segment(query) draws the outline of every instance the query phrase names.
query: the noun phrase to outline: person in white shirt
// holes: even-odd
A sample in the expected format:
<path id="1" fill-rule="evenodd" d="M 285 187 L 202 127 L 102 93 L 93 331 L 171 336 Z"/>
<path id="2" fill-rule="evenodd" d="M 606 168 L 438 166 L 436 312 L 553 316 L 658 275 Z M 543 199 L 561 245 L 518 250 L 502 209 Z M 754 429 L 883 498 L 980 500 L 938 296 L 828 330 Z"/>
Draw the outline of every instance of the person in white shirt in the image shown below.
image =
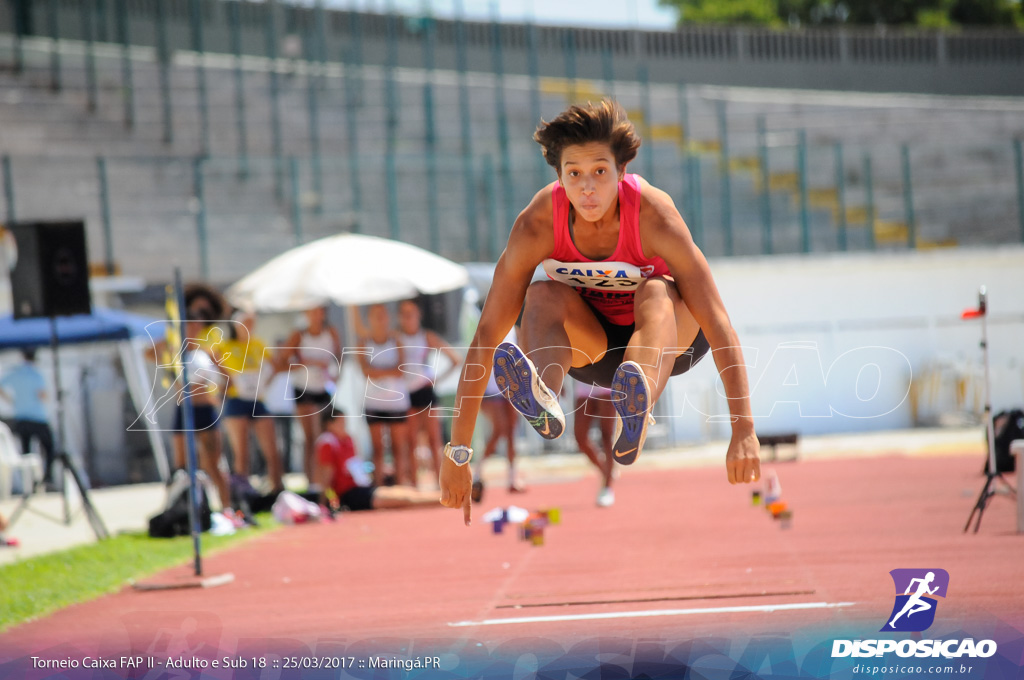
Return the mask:
<path id="1" fill-rule="evenodd" d="M 365 325 L 358 310 L 351 308 L 350 312 L 361 353 L 357 356 L 366 379 L 364 415 L 371 434 L 374 483 L 383 485 L 387 476 L 384 472 L 385 456 L 385 435 L 389 437 L 394 474 L 393 482 L 402 485 L 416 486 L 415 469 L 412 459 L 407 418 L 410 405 L 409 395 L 401 365 L 405 363 L 404 347 L 391 327 L 390 315 L 383 303 L 369 306 Z"/>
<path id="2" fill-rule="evenodd" d="M 444 340 L 438 333 L 422 327 L 422 312 L 414 300 L 404 300 L 399 305 L 398 339 L 404 348 L 405 374 L 406 388 L 409 392 L 410 408 L 408 412 L 409 438 L 414 450 L 421 440 L 429 447 L 433 475 L 435 479 L 439 476 L 443 441 L 440 417 L 436 417 L 430 410 L 437 400 L 434 385 L 460 369 L 461 357 Z M 449 367 L 438 379 L 437 368 L 441 353 L 448 359 Z"/>

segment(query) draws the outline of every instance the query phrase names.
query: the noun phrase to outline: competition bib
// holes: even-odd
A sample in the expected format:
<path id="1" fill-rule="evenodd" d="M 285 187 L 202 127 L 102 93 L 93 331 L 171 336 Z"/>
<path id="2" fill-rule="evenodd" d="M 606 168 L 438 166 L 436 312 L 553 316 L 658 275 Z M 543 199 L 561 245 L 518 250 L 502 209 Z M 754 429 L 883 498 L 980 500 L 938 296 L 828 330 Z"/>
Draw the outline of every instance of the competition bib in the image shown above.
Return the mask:
<path id="1" fill-rule="evenodd" d="M 654 266 L 639 267 L 632 264 L 621 262 L 562 262 L 552 259 L 547 259 L 542 264 L 547 275 L 553 280 L 561 282 L 573 287 L 601 291 L 633 292 L 642 281 L 653 273 Z"/>
<path id="2" fill-rule="evenodd" d="M 639 266 L 622 262 L 565 262 L 550 259 L 543 261 L 543 266 L 548 276 L 553 280 L 569 285 L 588 303 L 616 323 L 631 323 L 633 303 L 636 289 L 642 281 L 653 274 L 654 266 Z"/>

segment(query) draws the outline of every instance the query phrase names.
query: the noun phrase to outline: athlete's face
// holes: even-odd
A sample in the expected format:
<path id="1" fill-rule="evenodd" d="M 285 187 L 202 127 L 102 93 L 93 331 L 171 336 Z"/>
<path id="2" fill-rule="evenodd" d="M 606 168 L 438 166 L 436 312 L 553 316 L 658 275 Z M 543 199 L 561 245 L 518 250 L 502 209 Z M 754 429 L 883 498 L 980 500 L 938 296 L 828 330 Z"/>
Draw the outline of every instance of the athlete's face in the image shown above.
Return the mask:
<path id="1" fill-rule="evenodd" d="M 373 304 L 368 311 L 368 322 L 371 333 L 376 337 L 381 337 L 386 335 L 390 329 L 390 316 L 386 307 L 381 304 Z"/>
<path id="2" fill-rule="evenodd" d="M 403 301 L 399 306 L 399 324 L 402 332 L 410 335 L 416 333 L 420 330 L 421 318 L 419 307 L 414 302 L 408 301 Z"/>
<path id="3" fill-rule="evenodd" d="M 618 191 L 618 183 L 621 179 L 621 173 L 615 164 L 614 155 L 609 144 L 598 142 L 590 142 L 585 144 L 568 146 L 562 150 L 559 179 L 578 216 L 586 221 L 593 222 L 600 220 L 611 212 L 617 207 Z"/>
<path id="4" fill-rule="evenodd" d="M 318 307 L 308 310 L 306 313 L 307 319 L 310 327 L 314 329 L 320 329 L 326 320 L 326 308 L 322 307 Z"/>

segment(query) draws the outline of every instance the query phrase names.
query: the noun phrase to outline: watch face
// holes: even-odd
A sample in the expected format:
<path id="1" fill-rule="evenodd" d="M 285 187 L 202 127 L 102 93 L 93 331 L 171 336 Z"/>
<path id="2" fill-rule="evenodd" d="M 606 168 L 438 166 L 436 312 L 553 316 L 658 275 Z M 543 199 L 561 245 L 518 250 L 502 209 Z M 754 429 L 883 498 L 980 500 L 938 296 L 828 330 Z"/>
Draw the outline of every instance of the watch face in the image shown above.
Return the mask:
<path id="1" fill-rule="evenodd" d="M 460 465 L 465 464 L 470 458 L 471 454 L 470 450 L 464 447 L 460 447 L 452 450 L 452 454 L 451 457 L 454 462 Z"/>

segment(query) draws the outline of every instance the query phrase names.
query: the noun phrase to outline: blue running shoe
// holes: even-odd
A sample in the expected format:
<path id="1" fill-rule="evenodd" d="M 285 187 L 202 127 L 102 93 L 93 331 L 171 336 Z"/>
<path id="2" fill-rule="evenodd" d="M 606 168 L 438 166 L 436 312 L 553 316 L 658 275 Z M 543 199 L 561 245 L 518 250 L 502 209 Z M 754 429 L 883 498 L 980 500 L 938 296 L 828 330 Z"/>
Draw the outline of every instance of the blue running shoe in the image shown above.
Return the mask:
<path id="1" fill-rule="evenodd" d="M 645 376 L 641 368 L 636 362 L 628 361 L 620 365 L 613 376 L 612 385 L 613 394 L 612 399 L 617 416 L 614 436 L 613 453 L 615 461 L 623 465 L 630 465 L 637 459 L 644 444 L 648 426 L 655 421 L 650 414 L 650 390 Z"/>
<path id="2" fill-rule="evenodd" d="M 498 387 L 516 410 L 525 416 L 532 427 L 545 439 L 556 439 L 563 433 L 565 424 L 565 418 L 556 396 L 541 380 L 535 366 L 516 344 L 505 342 L 495 350 L 493 366 L 495 381 Z"/>

